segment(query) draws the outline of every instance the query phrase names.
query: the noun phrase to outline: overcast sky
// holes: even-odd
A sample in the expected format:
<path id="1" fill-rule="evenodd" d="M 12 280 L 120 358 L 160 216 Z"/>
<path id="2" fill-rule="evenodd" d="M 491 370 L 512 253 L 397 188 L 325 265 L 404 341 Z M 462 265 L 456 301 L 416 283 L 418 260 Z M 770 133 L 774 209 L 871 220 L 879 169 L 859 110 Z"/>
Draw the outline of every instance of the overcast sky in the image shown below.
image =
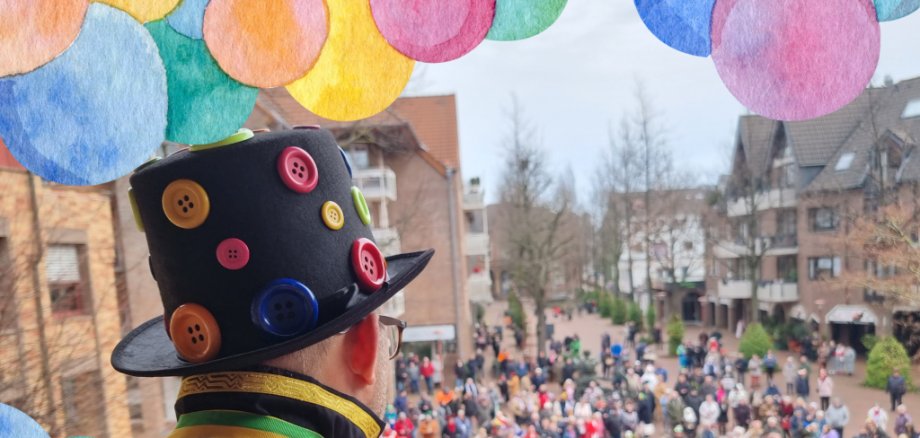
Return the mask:
<path id="1" fill-rule="evenodd" d="M 561 172 L 570 165 L 576 175 L 576 185 L 583 203 L 589 202 L 591 176 L 601 151 L 608 146 L 608 127 L 633 107 L 636 79 L 641 80 L 655 107 L 666 123 L 669 143 L 679 166 L 699 171 L 702 181 L 711 182 L 725 172 L 737 118 L 746 111 L 723 85 L 710 58 L 700 58 L 683 54 L 664 45 L 645 28 L 631 0 L 571 0 L 561 17 L 550 29 L 528 40 L 513 42 L 486 41 L 471 53 L 458 60 L 443 64 L 419 64 L 423 79 L 409 87 L 416 94 L 456 93 L 457 97 L 463 177 L 482 177 L 489 201 L 494 199 L 502 164 L 502 142 L 508 132 L 506 115 L 512 92 L 517 95 L 527 118 L 536 129 L 555 171 Z M 906 18 L 881 24 L 882 53 L 874 81 L 880 83 L 887 74 L 898 80 L 920 76 L 920 11 Z"/>

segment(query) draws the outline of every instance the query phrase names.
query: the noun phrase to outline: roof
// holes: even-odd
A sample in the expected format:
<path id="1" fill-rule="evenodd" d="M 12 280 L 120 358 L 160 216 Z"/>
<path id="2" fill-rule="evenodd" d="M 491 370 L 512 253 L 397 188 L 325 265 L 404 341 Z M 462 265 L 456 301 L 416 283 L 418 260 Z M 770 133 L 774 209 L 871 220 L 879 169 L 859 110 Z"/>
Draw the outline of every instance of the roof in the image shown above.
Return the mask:
<path id="1" fill-rule="evenodd" d="M 22 165 L 16 160 L 3 141 L 0 137 L 0 168 L 5 168 L 24 169 Z"/>
<path id="2" fill-rule="evenodd" d="M 870 87 L 851 103 L 835 112 L 813 120 L 790 122 L 779 122 L 759 116 L 743 116 L 739 119 L 738 142 L 743 149 L 747 164 L 753 173 L 761 173 L 768 169 L 777 129 L 782 129 L 786 136 L 787 143 L 792 149 L 797 166 L 818 168 L 817 175 L 803 190 L 813 191 L 849 189 L 862 186 L 867 178 L 874 148 L 877 142 L 889 136 L 911 146 L 920 138 L 920 117 L 901 118 L 904 110 L 911 101 L 920 101 L 920 77 L 881 87 Z M 920 156 L 906 155 L 900 174 L 901 181 L 920 181 Z"/>
<path id="3" fill-rule="evenodd" d="M 420 141 L 423 148 L 434 158 L 446 166 L 458 168 L 460 164 L 459 139 L 455 95 L 445 95 L 410 97 L 399 98 L 386 110 L 374 116 L 355 122 L 339 122 L 326 119 L 314 114 L 301 106 L 283 87 L 260 90 L 257 102 L 259 106 L 281 118 L 289 125 L 319 125 L 329 129 L 350 126 L 357 124 L 372 125 L 398 125 L 409 123 Z"/>

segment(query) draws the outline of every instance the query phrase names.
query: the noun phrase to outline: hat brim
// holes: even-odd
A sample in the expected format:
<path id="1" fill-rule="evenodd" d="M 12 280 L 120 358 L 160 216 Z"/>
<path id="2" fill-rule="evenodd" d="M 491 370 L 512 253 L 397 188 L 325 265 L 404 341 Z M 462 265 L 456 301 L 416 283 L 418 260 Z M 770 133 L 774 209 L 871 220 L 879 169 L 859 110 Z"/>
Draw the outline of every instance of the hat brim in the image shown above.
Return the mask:
<path id="1" fill-rule="evenodd" d="M 433 249 L 419 252 L 401 254 L 386 258 L 389 279 L 382 288 L 339 316 L 307 333 L 260 349 L 219 358 L 201 363 L 190 363 L 180 358 L 163 325 L 163 316 L 158 316 L 136 328 L 121 340 L 112 353 L 111 362 L 114 369 L 125 374 L 141 377 L 168 376 L 183 376 L 246 367 L 305 348 L 336 334 L 354 325 L 383 304 L 421 273 L 434 254 Z"/>

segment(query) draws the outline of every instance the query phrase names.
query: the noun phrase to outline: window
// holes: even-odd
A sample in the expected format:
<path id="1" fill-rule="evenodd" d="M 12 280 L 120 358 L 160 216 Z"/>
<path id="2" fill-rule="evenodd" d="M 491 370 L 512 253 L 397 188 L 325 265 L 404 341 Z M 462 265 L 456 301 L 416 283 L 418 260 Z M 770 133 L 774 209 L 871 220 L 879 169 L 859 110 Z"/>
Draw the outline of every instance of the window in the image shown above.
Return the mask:
<path id="1" fill-rule="evenodd" d="M 820 208 L 813 208 L 809 210 L 810 222 L 811 222 L 813 231 L 823 231 L 834 230 L 837 226 L 838 220 L 837 215 L 834 209 L 826 207 Z"/>
<path id="2" fill-rule="evenodd" d="M 835 171 L 841 171 L 849 169 L 855 157 L 855 154 L 851 152 L 848 152 L 841 155 L 837 162 L 835 166 Z"/>
<path id="3" fill-rule="evenodd" d="M 780 256 L 776 258 L 777 270 L 777 278 L 789 283 L 793 283 L 797 281 L 798 277 L 797 272 L 797 257 L 793 255 L 788 256 Z"/>
<path id="4" fill-rule="evenodd" d="M 839 257 L 816 257 L 808 259 L 809 263 L 809 280 L 821 280 L 839 277 L 841 270 L 841 261 Z"/>
<path id="5" fill-rule="evenodd" d="M 692 251 L 694 246 L 692 241 L 684 241 L 683 243 L 683 247 L 685 251 Z"/>
<path id="6" fill-rule="evenodd" d="M 780 210 L 777 210 L 777 234 L 781 236 L 795 236 L 797 233 L 797 213 L 795 209 L 784 209 Z"/>
<path id="7" fill-rule="evenodd" d="M 12 266 L 9 260 L 8 240 L 4 238 L 0 238 L 0 332 L 15 329 L 18 323 L 16 303 L 14 292 L 14 280 L 15 274 L 12 270 Z"/>
<path id="8" fill-rule="evenodd" d="M 908 103 L 902 113 L 901 118 L 909 118 L 913 117 L 920 116 L 920 99 L 916 99 L 908 102 Z"/>
<path id="9" fill-rule="evenodd" d="M 351 161 L 353 165 L 356 169 L 367 169 L 370 165 L 369 161 L 369 157 L 368 150 L 366 146 L 360 145 L 353 145 L 348 151 Z"/>
<path id="10" fill-rule="evenodd" d="M 87 285 L 84 274 L 86 272 L 83 245 L 52 245 L 47 248 L 46 259 L 46 274 L 49 287 L 53 314 L 63 316 L 86 313 L 86 301 Z"/>
<path id="11" fill-rule="evenodd" d="M 65 431 L 67 436 L 76 435 L 99 437 L 108 436 L 105 432 L 105 398 L 102 388 L 102 381 L 98 369 L 66 377 L 62 377 L 61 384 L 63 396 L 62 401 L 65 417 Z"/>

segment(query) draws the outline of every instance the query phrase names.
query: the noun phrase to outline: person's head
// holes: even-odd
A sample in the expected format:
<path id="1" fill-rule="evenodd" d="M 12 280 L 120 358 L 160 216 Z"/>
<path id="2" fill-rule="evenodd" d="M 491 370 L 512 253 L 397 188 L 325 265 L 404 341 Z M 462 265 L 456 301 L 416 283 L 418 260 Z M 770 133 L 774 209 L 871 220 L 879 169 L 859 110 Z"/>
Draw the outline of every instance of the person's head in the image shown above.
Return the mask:
<path id="1" fill-rule="evenodd" d="M 835 397 L 832 401 L 832 405 L 839 408 L 840 407 L 842 406 L 842 402 L 840 398 L 839 397 Z"/>
<path id="2" fill-rule="evenodd" d="M 900 376 L 900 370 L 898 368 L 894 368 L 892 372 L 892 375 L 896 377 Z"/>
<path id="3" fill-rule="evenodd" d="M 394 328 L 381 324 L 379 315 L 372 312 L 342 334 L 333 336 L 306 348 L 263 362 L 266 365 L 310 376 L 339 391 L 352 396 L 366 405 L 375 413 L 382 415 L 386 405 L 386 399 L 393 369 L 390 353 L 399 346 L 390 344 L 399 342 L 398 338 L 387 335 L 387 331 Z"/>
<path id="4" fill-rule="evenodd" d="M 713 398 L 712 394 L 707 394 L 705 397 L 705 401 L 708 402 L 713 402 L 714 398 Z"/>
<path id="5" fill-rule="evenodd" d="M 904 414 L 907 412 L 907 408 L 905 404 L 901 403 L 903 404 L 899 404 L 896 409 L 899 414 Z"/>

